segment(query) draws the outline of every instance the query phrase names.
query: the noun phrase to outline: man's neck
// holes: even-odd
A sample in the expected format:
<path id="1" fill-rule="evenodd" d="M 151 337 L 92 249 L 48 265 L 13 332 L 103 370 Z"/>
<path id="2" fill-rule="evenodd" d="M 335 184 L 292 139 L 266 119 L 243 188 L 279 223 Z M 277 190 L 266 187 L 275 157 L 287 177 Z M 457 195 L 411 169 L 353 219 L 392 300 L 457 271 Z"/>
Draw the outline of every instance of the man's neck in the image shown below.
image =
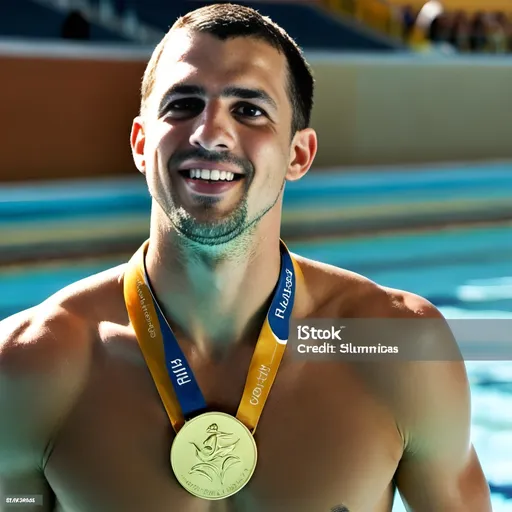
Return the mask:
<path id="1" fill-rule="evenodd" d="M 207 354 L 227 352 L 233 346 L 246 343 L 253 344 L 257 338 L 269 307 L 271 298 L 279 277 L 280 261 L 279 232 L 260 237 L 257 233 L 219 255 L 185 242 L 173 231 L 164 232 L 160 229 L 152 229 L 146 260 L 146 268 L 151 286 L 169 324 L 180 341 L 191 344 L 201 352 Z"/>

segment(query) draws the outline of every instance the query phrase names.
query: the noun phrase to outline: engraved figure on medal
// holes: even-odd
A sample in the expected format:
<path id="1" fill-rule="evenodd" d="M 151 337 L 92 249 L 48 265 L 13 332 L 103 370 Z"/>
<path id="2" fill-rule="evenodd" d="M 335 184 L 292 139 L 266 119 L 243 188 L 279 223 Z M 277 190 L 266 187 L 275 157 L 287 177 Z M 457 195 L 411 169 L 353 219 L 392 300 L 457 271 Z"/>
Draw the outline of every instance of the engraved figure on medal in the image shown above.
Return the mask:
<path id="1" fill-rule="evenodd" d="M 217 480 L 224 485 L 224 478 L 227 471 L 232 467 L 241 462 L 241 458 L 236 455 L 236 448 L 240 439 L 235 437 L 233 433 L 223 432 L 218 430 L 218 425 L 214 422 L 206 430 L 207 438 L 203 441 L 202 446 L 198 446 L 195 442 L 191 442 L 196 451 L 196 458 L 199 462 L 190 469 L 189 474 L 196 473 L 205 477 L 211 482 Z"/>
<path id="2" fill-rule="evenodd" d="M 240 491 L 252 477 L 257 461 L 257 448 L 253 436 L 244 424 L 234 417 L 224 413 L 210 412 L 198 416 L 184 424 L 176 436 L 171 449 L 171 464 L 175 475 L 179 483 L 189 492 L 195 496 L 210 500 L 223 499 Z"/>

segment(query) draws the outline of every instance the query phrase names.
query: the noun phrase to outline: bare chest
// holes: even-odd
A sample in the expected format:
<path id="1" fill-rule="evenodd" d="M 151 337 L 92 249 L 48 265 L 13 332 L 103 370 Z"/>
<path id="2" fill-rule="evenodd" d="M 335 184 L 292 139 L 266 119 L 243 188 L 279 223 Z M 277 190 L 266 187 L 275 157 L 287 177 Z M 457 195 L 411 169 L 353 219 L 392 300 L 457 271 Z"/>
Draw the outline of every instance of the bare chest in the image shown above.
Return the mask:
<path id="1" fill-rule="evenodd" d="M 279 512 L 329 512 L 337 510 L 384 512 L 391 510 L 392 488 L 391 482 L 401 454 L 401 441 L 390 413 L 378 403 L 354 373 L 335 364 L 322 363 L 299 365 L 292 362 L 282 365 L 263 412 L 255 437 L 258 449 L 258 463 L 251 481 L 237 494 L 224 500 L 207 501 L 193 497 L 179 485 L 172 471 L 169 456 L 174 434 L 151 377 L 144 364 L 110 354 L 103 354 L 95 360 L 86 389 L 57 436 L 45 473 L 57 496 L 62 511 L 71 512 L 161 511 L 198 512 Z M 235 370 L 232 374 L 198 372 L 197 377 L 207 402 L 223 412 L 235 415 L 242 392 L 243 381 Z"/>

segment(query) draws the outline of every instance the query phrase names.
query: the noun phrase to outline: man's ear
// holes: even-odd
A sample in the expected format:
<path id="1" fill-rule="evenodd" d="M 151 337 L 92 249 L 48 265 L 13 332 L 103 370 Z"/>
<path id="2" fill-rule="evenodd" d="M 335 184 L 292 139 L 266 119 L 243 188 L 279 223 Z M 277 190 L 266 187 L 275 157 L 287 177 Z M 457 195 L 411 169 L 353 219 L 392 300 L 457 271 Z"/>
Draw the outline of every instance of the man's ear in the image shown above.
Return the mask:
<path id="1" fill-rule="evenodd" d="M 286 180 L 291 181 L 295 181 L 301 178 L 305 175 L 311 166 L 316 155 L 318 145 L 317 144 L 317 133 L 311 128 L 306 128 L 296 133 L 292 142 L 290 152 L 290 161 L 287 173 L 286 174 Z"/>
<path id="2" fill-rule="evenodd" d="M 144 151 L 145 147 L 145 131 L 143 118 L 141 116 L 137 116 L 133 121 L 130 139 L 132 153 L 135 164 L 137 168 L 142 174 L 146 174 L 146 164 Z"/>

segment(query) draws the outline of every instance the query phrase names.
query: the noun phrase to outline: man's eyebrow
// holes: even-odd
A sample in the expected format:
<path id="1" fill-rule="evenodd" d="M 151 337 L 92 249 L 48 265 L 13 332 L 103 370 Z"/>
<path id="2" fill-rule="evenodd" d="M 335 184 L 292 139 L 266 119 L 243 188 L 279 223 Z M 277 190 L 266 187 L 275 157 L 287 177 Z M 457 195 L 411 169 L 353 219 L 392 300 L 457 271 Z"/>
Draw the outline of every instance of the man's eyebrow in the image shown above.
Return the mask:
<path id="1" fill-rule="evenodd" d="M 225 88 L 222 92 L 221 97 L 234 97 L 244 99 L 256 99 L 261 101 L 271 106 L 273 109 L 278 110 L 277 104 L 273 98 L 266 92 L 262 89 L 256 88 L 256 89 L 233 86 Z"/>
<path id="2" fill-rule="evenodd" d="M 236 86 L 229 86 L 222 90 L 221 97 L 225 98 L 232 97 L 250 100 L 251 99 L 259 100 L 271 106 L 273 109 L 278 110 L 276 102 L 267 92 L 262 89 L 256 88 L 248 88 Z M 207 96 L 205 88 L 201 86 L 193 85 L 177 84 L 168 89 L 160 102 L 159 112 L 162 112 L 169 100 L 176 95 L 191 95 L 205 97 Z"/>

